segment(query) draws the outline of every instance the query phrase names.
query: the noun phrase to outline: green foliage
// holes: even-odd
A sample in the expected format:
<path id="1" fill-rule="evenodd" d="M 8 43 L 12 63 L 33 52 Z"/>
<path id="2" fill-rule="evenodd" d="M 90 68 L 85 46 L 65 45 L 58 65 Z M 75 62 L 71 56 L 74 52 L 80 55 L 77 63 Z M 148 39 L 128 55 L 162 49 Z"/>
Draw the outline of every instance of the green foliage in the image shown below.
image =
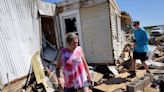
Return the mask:
<path id="1" fill-rule="evenodd" d="M 143 28 L 150 34 L 151 31 L 153 27 L 156 27 L 154 26 L 147 26 Z"/>

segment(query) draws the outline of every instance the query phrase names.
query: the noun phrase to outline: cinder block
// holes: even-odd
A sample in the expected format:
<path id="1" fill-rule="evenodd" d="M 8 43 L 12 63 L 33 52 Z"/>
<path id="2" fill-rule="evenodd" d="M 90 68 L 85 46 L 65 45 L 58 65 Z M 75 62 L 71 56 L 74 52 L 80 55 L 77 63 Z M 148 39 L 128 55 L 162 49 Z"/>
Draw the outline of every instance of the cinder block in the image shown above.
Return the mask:
<path id="1" fill-rule="evenodd" d="M 139 80 L 135 80 L 137 81 L 134 81 L 131 83 L 127 85 L 127 91 L 130 92 L 137 92 L 137 90 L 140 90 L 142 86 L 141 81 Z"/>
<path id="2" fill-rule="evenodd" d="M 150 77 L 149 76 L 146 76 L 142 77 L 135 81 L 127 85 L 127 91 L 130 92 L 143 92 L 144 88 L 145 87 L 150 84 Z"/>
<path id="3" fill-rule="evenodd" d="M 153 82 L 154 78 L 154 75 L 152 74 L 147 74 L 147 73 L 143 76 L 147 76 L 150 77 L 150 82 Z"/>
<path id="4" fill-rule="evenodd" d="M 145 76 L 139 79 L 143 82 L 142 83 L 143 88 L 141 89 L 143 89 L 152 82 L 150 82 L 150 77 L 149 76 Z"/>

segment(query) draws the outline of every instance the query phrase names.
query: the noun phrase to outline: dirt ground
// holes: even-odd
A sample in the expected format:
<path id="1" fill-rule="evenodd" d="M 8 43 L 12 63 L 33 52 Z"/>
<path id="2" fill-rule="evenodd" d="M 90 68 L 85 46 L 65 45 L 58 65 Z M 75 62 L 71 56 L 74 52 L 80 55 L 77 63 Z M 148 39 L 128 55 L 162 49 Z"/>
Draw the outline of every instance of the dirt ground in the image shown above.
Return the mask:
<path id="1" fill-rule="evenodd" d="M 128 75 L 128 73 L 127 72 L 116 75 L 115 78 L 109 79 L 104 82 L 100 85 L 93 87 L 95 88 L 102 91 L 107 92 L 112 92 L 118 89 L 126 90 L 126 85 L 135 80 L 136 80 L 141 77 L 144 76 L 145 72 L 145 70 L 137 70 L 137 76 L 136 77 L 132 79 L 126 78 Z M 95 73 L 96 78 L 95 79 L 97 82 L 98 80 L 98 76 L 100 79 L 101 74 Z M 157 71 L 155 70 L 151 70 L 151 72 Z M 150 91 L 146 91 L 145 89 L 145 92 L 152 92 Z M 152 90 L 148 88 L 147 88 L 147 90 Z M 155 92 L 157 91 L 152 91 Z"/>
<path id="2" fill-rule="evenodd" d="M 137 73 L 137 76 L 135 78 L 131 79 L 125 78 L 129 75 L 128 74 L 127 72 L 116 75 L 114 78 L 108 79 L 103 79 L 103 81 L 100 85 L 99 83 L 98 85 L 93 87 L 93 91 L 91 92 L 113 92 L 118 89 L 125 90 L 126 90 L 126 85 L 131 82 L 143 76 L 144 76 L 145 72 L 145 70 L 144 69 L 140 70 L 142 69 L 138 69 L 136 73 Z M 22 81 L 19 81 L 9 86 L 5 87 L 2 91 L 3 92 L 23 92 L 20 90 L 21 86 L 22 88 L 25 82 L 25 80 L 20 80 Z M 97 83 L 100 80 L 103 75 L 99 73 L 95 72 L 95 77 L 94 79 Z M 151 88 L 150 89 L 150 84 L 149 86 L 145 88 L 145 92 L 159 92 L 158 90 Z M 153 70 L 150 71 L 152 72 L 156 71 L 155 69 Z M 32 92 L 30 91 L 25 91 L 28 92 Z"/>
<path id="3" fill-rule="evenodd" d="M 92 89 L 93 91 L 91 92 L 117 92 L 114 90 L 120 89 L 126 91 L 126 85 L 135 80 L 136 80 L 141 77 L 144 76 L 145 72 L 145 70 L 143 69 L 137 69 L 137 75 L 136 77 L 132 79 L 126 78 L 128 76 L 128 72 L 121 73 L 117 75 L 113 78 L 107 79 L 103 79 L 101 80 L 103 81 L 99 82 L 102 77 L 104 75 L 97 72 L 94 72 L 94 81 L 100 83 L 96 85 L 98 86 L 94 86 Z M 22 80 L 21 80 L 15 83 L 5 87 L 6 88 L 3 88 L 2 92 L 23 92 L 19 89 L 21 89 L 25 83 L 25 81 L 26 79 Z M 158 90 L 150 87 L 150 86 L 149 84 L 146 88 L 145 86 L 145 91 L 143 92 L 159 92 Z M 158 70 L 157 69 L 152 69 L 149 71 L 153 72 Z M 128 53 L 125 53 L 125 57 L 129 56 L 128 55 Z M 116 91 L 119 92 L 124 92 L 122 91 Z M 32 92 L 30 91 L 25 91 L 28 92 Z"/>

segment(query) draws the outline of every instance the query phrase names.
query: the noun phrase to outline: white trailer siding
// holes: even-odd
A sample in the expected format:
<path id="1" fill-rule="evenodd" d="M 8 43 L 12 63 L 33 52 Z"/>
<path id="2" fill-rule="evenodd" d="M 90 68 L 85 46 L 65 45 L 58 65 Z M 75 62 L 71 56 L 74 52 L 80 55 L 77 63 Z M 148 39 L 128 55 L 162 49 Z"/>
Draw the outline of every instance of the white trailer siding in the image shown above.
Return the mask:
<path id="1" fill-rule="evenodd" d="M 80 8 L 81 26 L 83 42 L 84 49 L 85 55 L 89 63 L 96 63 L 100 64 L 107 63 L 113 63 L 112 46 L 111 32 L 110 28 L 109 11 L 108 3 L 106 2 L 103 3 L 84 8 Z"/>
<path id="2" fill-rule="evenodd" d="M 1 85 L 8 83 L 7 77 L 7 73 L 9 77 L 9 81 L 19 78 L 28 74 L 29 69 L 31 61 L 31 57 L 33 56 L 34 52 L 40 50 L 39 23 L 39 21 L 35 14 L 37 14 L 35 11 L 37 7 L 37 6 L 33 1 L 35 0 L 1 0 L 0 5 L 0 53 L 1 51 L 0 58 L 0 81 Z"/>
<path id="3" fill-rule="evenodd" d="M 115 3 L 115 1 L 111 0 L 109 1 L 111 1 L 109 7 L 110 5 L 110 13 L 111 23 L 112 37 L 113 48 L 114 52 L 113 51 L 114 55 L 114 59 L 117 60 L 120 56 L 123 49 L 126 43 L 125 38 L 125 33 L 124 33 L 122 29 L 121 31 L 121 26 L 120 15 L 120 11 Z"/>
<path id="4" fill-rule="evenodd" d="M 65 1 L 59 4 L 58 6 L 59 11 L 58 9 L 59 14 L 65 12 L 66 14 L 66 12 L 74 10 L 79 9 L 80 13 L 80 20 L 82 37 L 83 45 L 84 52 L 87 59 L 88 63 L 97 63 L 101 64 L 114 63 L 114 58 L 116 61 L 119 57 L 124 47 L 125 43 L 125 37 L 124 33 L 121 29 L 120 12 L 119 8 L 116 3 L 115 0 L 79 0 L 73 1 L 75 0 L 68 0 L 70 1 Z"/>

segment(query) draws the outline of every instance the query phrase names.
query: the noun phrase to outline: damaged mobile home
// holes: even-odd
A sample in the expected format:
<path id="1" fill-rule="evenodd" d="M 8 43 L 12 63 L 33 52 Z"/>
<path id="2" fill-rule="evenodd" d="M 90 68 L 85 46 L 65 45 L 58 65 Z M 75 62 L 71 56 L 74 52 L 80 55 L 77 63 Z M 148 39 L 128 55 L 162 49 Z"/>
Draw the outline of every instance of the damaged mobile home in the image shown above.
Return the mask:
<path id="1" fill-rule="evenodd" d="M 101 64 L 113 64 L 119 57 L 124 47 L 125 43 L 125 37 L 124 33 L 121 29 L 120 16 L 120 11 L 118 6 L 114 0 L 69 0 L 58 3 L 56 8 L 56 4 L 50 4 L 45 2 L 41 2 L 36 0 L 20 0 L 14 1 L 6 0 L 2 0 L 0 4 L 1 10 L 0 15 L 1 13 L 1 18 L 0 25 L 1 23 L 0 32 L 1 38 L 0 45 L 1 43 L 0 49 L 2 53 L 0 57 L 0 69 L 1 67 L 0 76 L 0 82 L 2 86 L 7 83 L 27 75 L 29 70 L 32 58 L 35 52 L 40 51 L 44 59 L 48 61 L 54 61 L 57 51 L 61 48 L 66 46 L 65 41 L 66 33 L 71 32 L 76 32 L 79 37 L 79 43 L 84 50 L 85 55 L 88 63 Z"/>
<path id="2" fill-rule="evenodd" d="M 114 63 L 114 60 L 118 59 L 124 47 L 125 43 L 125 37 L 124 33 L 121 29 L 121 25 L 120 18 L 121 17 L 119 8 L 115 1 L 116 0 L 69 0 L 62 2 L 57 5 L 58 9 L 59 18 L 59 22 L 61 30 L 63 44 L 65 47 L 65 34 L 68 32 L 72 32 L 72 31 L 76 32 L 79 36 L 79 44 L 83 47 L 88 63 L 104 64 L 110 63 Z"/>
<path id="3" fill-rule="evenodd" d="M 8 83 L 14 80 L 21 78 L 26 77 L 30 68 L 32 58 L 36 52 L 41 50 L 41 39 L 42 29 L 44 32 L 44 26 L 46 22 L 42 22 L 46 17 L 48 22 L 51 17 L 53 19 L 55 12 L 56 5 L 42 2 L 34 0 L 2 0 L 0 4 L 0 11 L 1 18 L 0 25 L 0 45 L 1 43 L 0 49 L 1 53 L 0 58 L 0 69 L 1 67 L 0 74 L 0 85 L 3 86 Z M 56 31 L 51 28 L 48 28 L 54 31 Z M 52 25 L 54 24 L 55 26 L 54 22 Z"/>

